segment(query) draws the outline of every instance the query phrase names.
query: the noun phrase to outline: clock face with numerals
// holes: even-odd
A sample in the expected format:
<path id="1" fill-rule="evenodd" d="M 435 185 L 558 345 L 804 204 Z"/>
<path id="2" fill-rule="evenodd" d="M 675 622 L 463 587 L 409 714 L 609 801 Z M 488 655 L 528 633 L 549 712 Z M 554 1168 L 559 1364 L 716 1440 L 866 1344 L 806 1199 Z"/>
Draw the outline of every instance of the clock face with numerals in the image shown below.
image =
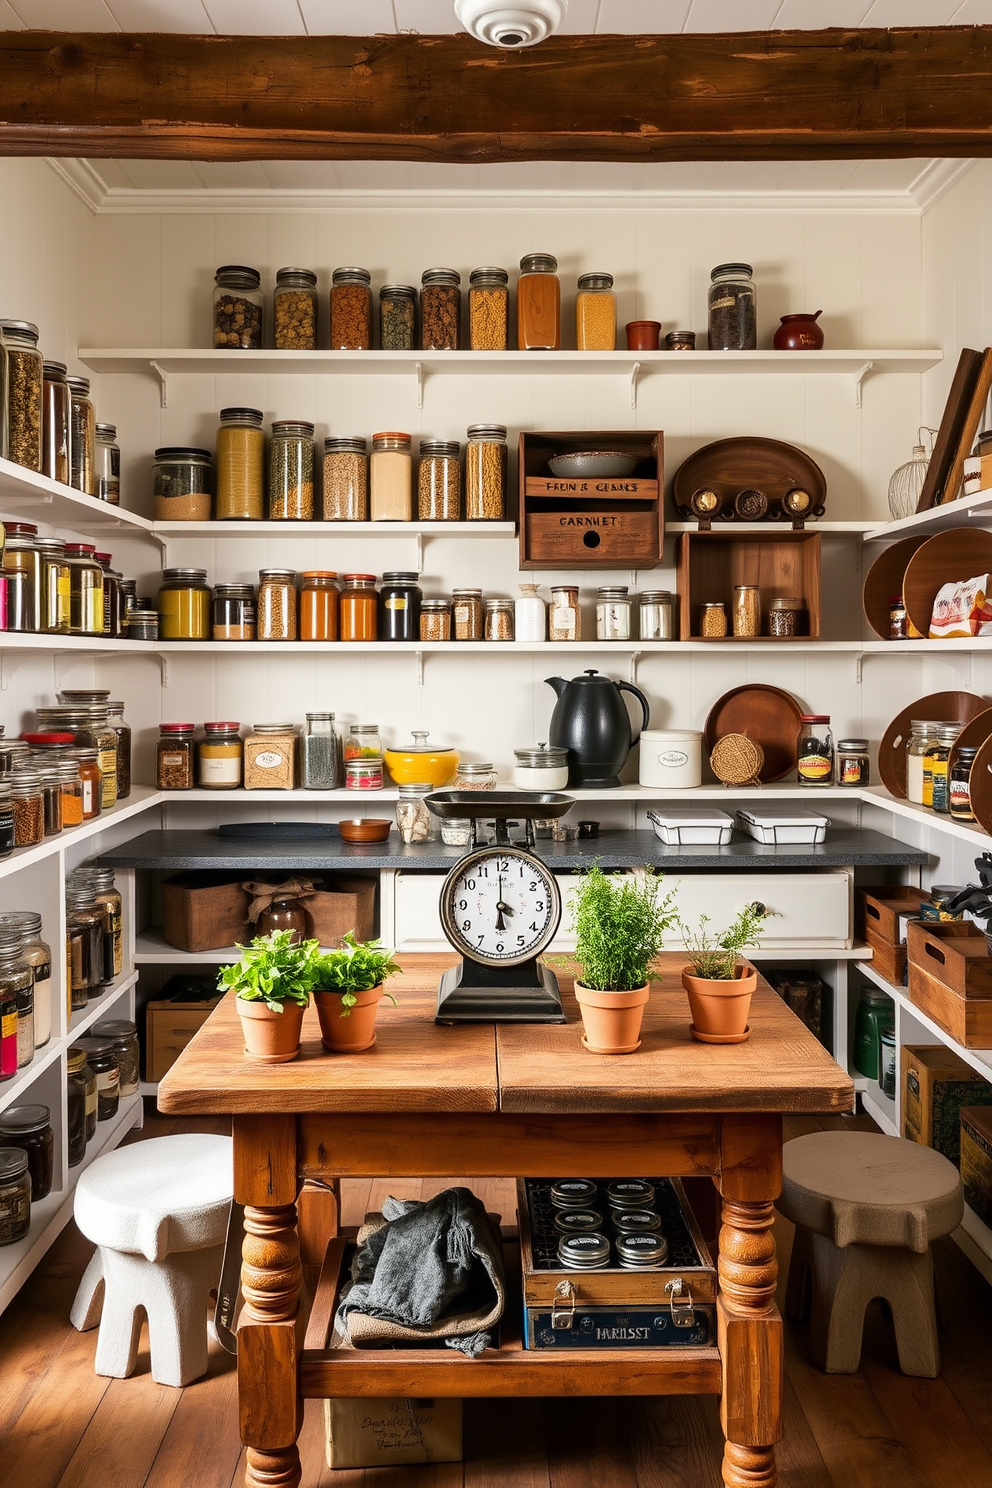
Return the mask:
<path id="1" fill-rule="evenodd" d="M 441 890 L 441 918 L 446 935 L 457 951 L 472 960 L 487 965 L 512 967 L 536 956 L 552 941 L 561 917 L 561 901 L 558 884 L 543 863 L 528 852 L 512 847 L 489 847 L 467 854 L 450 872 Z"/>

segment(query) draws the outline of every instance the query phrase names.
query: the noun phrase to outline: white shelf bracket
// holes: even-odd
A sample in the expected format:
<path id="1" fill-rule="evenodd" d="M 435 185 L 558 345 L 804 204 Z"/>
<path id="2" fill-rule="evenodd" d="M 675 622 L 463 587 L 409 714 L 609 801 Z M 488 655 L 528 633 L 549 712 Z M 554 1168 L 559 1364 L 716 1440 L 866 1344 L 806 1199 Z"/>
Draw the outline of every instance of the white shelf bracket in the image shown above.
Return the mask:
<path id="1" fill-rule="evenodd" d="M 168 407 L 168 390 L 169 374 L 165 368 L 157 361 L 153 359 L 148 363 L 151 369 L 157 375 L 160 386 L 160 406 L 163 410 Z"/>
<path id="2" fill-rule="evenodd" d="M 863 679 L 863 671 L 864 653 L 857 653 L 855 660 L 855 681 L 856 685 L 861 686 Z"/>
<path id="3" fill-rule="evenodd" d="M 417 382 L 417 405 L 418 409 L 423 409 L 424 379 L 424 367 L 422 362 L 418 361 L 415 364 L 415 371 Z"/>
<path id="4" fill-rule="evenodd" d="M 30 659 L 30 653 L 20 654 L 7 651 L 0 651 L 0 691 L 4 692 L 8 690 L 11 679 L 16 672 L 24 663 Z"/>
<path id="5" fill-rule="evenodd" d="M 874 361 L 867 361 L 854 375 L 854 400 L 856 409 L 861 409 L 862 405 L 862 386 L 865 379 L 872 371 L 874 367 Z"/>
<path id="6" fill-rule="evenodd" d="M 168 688 L 170 684 L 170 674 L 169 659 L 167 655 L 157 653 L 156 658 L 159 664 L 161 688 Z"/>
<path id="7" fill-rule="evenodd" d="M 424 684 L 424 652 L 418 649 L 416 653 L 417 681 L 418 687 L 422 688 Z"/>
<path id="8" fill-rule="evenodd" d="M 638 651 L 632 651 L 629 657 L 628 680 L 632 685 L 636 685 L 638 661 L 642 653 Z"/>
<path id="9" fill-rule="evenodd" d="M 640 361 L 635 361 L 631 367 L 630 380 L 630 405 L 631 409 L 637 409 L 637 387 L 641 366 Z"/>
<path id="10" fill-rule="evenodd" d="M 418 575 L 422 575 L 424 570 L 424 547 L 423 534 L 419 531 L 415 534 L 416 548 L 416 568 Z"/>

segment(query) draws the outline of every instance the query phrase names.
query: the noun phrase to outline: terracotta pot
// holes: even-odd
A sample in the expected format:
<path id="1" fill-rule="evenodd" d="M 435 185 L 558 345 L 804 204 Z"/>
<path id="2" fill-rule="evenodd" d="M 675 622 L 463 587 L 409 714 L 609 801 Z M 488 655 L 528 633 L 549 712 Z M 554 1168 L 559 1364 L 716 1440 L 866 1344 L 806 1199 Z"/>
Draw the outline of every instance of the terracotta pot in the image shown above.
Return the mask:
<path id="1" fill-rule="evenodd" d="M 628 350 L 659 350 L 660 341 L 661 323 L 650 320 L 640 320 L 627 323 L 625 329 Z"/>
<path id="2" fill-rule="evenodd" d="M 373 1046 L 376 1040 L 375 1025 L 378 1005 L 384 994 L 384 984 L 356 994 L 358 1002 L 350 1008 L 347 1016 L 342 1016 L 341 994 L 336 992 L 314 991 L 313 998 L 317 1010 L 323 1047 L 330 1052 L 353 1053 L 360 1052 Z"/>
<path id="3" fill-rule="evenodd" d="M 588 988 L 576 980 L 574 988 L 576 998 L 579 1003 L 585 1032 L 584 1044 L 592 1053 L 616 1055 L 630 1053 L 639 1047 L 643 1010 L 649 995 L 648 985 L 625 991 L 605 991 Z"/>
<path id="4" fill-rule="evenodd" d="M 727 1042 L 741 1041 L 748 1036 L 747 1020 L 752 996 L 756 986 L 757 972 L 749 963 L 743 962 L 738 966 L 736 978 L 729 980 L 712 980 L 695 976 L 688 967 L 682 969 L 682 983 L 687 993 L 692 1020 L 692 1033 L 702 1041 Z"/>
<path id="5" fill-rule="evenodd" d="M 250 1061 L 271 1064 L 288 1062 L 297 1057 L 300 1047 L 304 1008 L 296 1003 L 284 1003 L 282 1013 L 275 1013 L 262 1001 L 250 1001 L 236 997 L 236 1007 L 242 1022 L 242 1033 L 245 1045 L 245 1055 Z"/>
<path id="6" fill-rule="evenodd" d="M 822 311 L 811 313 L 796 313 L 780 317 L 781 323 L 775 332 L 773 343 L 775 350 L 821 350 L 824 344 L 824 330 L 816 323 Z"/>

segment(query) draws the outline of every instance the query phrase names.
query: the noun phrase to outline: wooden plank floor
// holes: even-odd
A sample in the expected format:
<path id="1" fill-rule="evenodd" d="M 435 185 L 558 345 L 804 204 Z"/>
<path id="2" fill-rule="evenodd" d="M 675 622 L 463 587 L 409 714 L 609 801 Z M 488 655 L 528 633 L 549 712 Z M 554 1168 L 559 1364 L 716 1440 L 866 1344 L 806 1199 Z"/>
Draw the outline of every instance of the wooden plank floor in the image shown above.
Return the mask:
<path id="1" fill-rule="evenodd" d="M 239 1488 L 244 1469 L 236 1427 L 234 1360 L 214 1347 L 208 1376 L 182 1391 L 151 1381 L 145 1338 L 136 1375 L 125 1381 L 102 1380 L 92 1372 L 95 1333 L 79 1335 L 66 1322 L 77 1282 L 91 1251 L 71 1225 L 15 1302 L 0 1319 L 0 1488 Z M 870 1316 L 861 1371 L 855 1376 L 826 1376 L 811 1367 L 800 1330 L 787 1326 L 786 1436 L 779 1455 L 782 1488 L 989 1488 L 992 1483 L 992 1292 L 952 1245 L 942 1241 L 936 1255 L 942 1312 L 943 1377 L 933 1381 L 905 1379 L 895 1366 L 892 1332 L 879 1312 Z M 309 1401 L 301 1445 L 305 1488 L 720 1488 L 721 1439 L 714 1399 L 467 1401 L 464 1464 L 333 1472 L 325 1466 L 320 1403 Z M 344 1222 L 356 1223 L 390 1191 L 413 1197 L 428 1195 L 449 1182 L 411 1180 L 406 1183 L 347 1183 Z M 472 1183 L 491 1209 L 512 1218 L 513 1186 L 502 1179 Z M 136 1140 L 177 1130 L 222 1130 L 212 1121 L 174 1120 L 152 1114 Z M 790 1119 L 787 1135 L 847 1122 L 841 1117 Z M 778 1222 L 783 1276 L 791 1242 L 791 1227 Z"/>

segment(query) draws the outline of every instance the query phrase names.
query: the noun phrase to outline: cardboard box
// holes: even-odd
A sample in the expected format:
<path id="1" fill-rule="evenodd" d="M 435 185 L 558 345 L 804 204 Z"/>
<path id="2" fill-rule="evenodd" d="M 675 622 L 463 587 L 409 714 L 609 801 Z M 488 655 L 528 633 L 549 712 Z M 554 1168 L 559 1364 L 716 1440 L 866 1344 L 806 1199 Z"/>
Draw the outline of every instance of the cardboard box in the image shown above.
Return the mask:
<path id="1" fill-rule="evenodd" d="M 397 1399 L 358 1398 L 324 1400 L 327 1466 L 338 1469 L 462 1461 L 462 1401 L 458 1399 Z"/>
<path id="2" fill-rule="evenodd" d="M 161 888 L 163 937 L 169 945 L 188 952 L 225 948 L 245 942 L 252 932 L 248 916 L 249 896 L 241 887 L 246 873 L 197 872 L 178 875 L 165 880 Z"/>
<path id="3" fill-rule="evenodd" d="M 165 1075 L 219 1002 L 223 993 L 208 1000 L 191 1003 L 181 1003 L 170 1001 L 150 1001 L 146 1006 L 146 1081 L 157 1082 Z"/>
<path id="4" fill-rule="evenodd" d="M 992 1225 L 992 1112 L 989 1108 L 969 1106 L 961 1109 L 960 1167 L 966 1202 L 987 1225 Z"/>
<path id="5" fill-rule="evenodd" d="M 940 1044 L 920 1046 L 903 1046 L 901 1052 L 903 1134 L 905 1138 L 934 1148 L 958 1166 L 960 1158 L 960 1110 L 962 1106 L 992 1105 L 992 1086 L 958 1056 Z"/>
<path id="6" fill-rule="evenodd" d="M 353 931 L 359 942 L 371 939 L 374 929 L 375 881 L 342 874 L 334 874 L 323 880 L 329 887 L 304 900 L 312 935 L 324 947 L 332 947 L 340 945 L 346 932 Z"/>

